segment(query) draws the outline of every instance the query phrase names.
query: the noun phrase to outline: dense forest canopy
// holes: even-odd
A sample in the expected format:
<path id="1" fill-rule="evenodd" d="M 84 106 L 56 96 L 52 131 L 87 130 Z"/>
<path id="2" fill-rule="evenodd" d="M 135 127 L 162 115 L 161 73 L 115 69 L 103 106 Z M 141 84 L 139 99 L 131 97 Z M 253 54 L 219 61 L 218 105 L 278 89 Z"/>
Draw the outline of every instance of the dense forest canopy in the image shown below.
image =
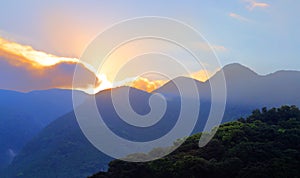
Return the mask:
<path id="1" fill-rule="evenodd" d="M 117 160 L 112 161 L 109 165 L 110 166 L 108 172 L 100 172 L 92 176 L 93 178 L 128 177 L 132 178 L 137 177 L 149 178 L 152 177 L 172 177 L 176 178 L 185 177 L 206 177 L 210 178 L 221 177 L 283 177 L 299 177 L 300 173 L 300 110 L 295 106 L 283 106 L 280 108 L 274 108 L 270 109 L 264 108 L 261 110 L 254 110 L 250 116 L 246 118 L 241 118 L 236 121 L 223 124 L 219 128 L 213 139 L 203 148 L 198 148 L 198 143 L 201 133 L 189 137 L 184 144 L 179 147 L 176 151 L 165 157 L 154 161 L 143 163 L 134 163 Z"/>

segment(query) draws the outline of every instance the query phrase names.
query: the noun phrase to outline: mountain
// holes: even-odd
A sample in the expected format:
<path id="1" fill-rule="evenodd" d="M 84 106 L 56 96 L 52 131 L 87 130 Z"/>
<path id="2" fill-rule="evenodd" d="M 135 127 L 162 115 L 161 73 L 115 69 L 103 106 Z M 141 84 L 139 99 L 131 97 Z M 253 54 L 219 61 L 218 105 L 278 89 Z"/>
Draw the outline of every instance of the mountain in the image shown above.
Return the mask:
<path id="1" fill-rule="evenodd" d="M 240 64 L 234 63 L 223 67 L 223 71 L 226 83 L 227 93 L 227 104 L 245 105 L 249 107 L 250 105 L 254 109 L 258 107 L 262 107 L 266 106 L 270 107 L 274 107 L 286 104 L 289 105 L 300 105 L 300 93 L 297 91 L 300 91 L 300 71 L 279 71 L 271 74 L 265 75 L 259 75 L 250 69 Z M 205 82 L 196 82 L 201 99 L 206 100 L 211 100 L 211 91 L 210 82 L 214 82 L 219 81 L 223 74 L 219 71 L 207 81 Z M 170 90 L 174 95 L 178 95 L 176 87 L 175 82 L 185 85 L 188 81 L 193 79 L 183 77 L 179 77 L 174 79 L 158 89 L 153 92 L 168 94 Z"/>
<path id="2" fill-rule="evenodd" d="M 113 159 L 100 152 L 90 144 L 81 131 L 77 122 L 74 111 L 67 114 L 57 119 L 44 129 L 22 149 L 21 153 L 17 156 L 15 158 L 9 167 L 0 176 L 1 177 L 42 177 L 46 178 L 59 177 L 86 177 L 92 173 L 99 170 L 106 170 L 108 162 Z M 115 125 L 116 118 L 116 114 L 111 103 L 111 94 L 112 90 L 108 89 L 100 92 L 95 96 L 99 106 L 99 110 L 104 110 L 104 117 L 110 120 L 109 126 Z M 133 100 L 132 105 L 141 114 L 148 112 L 149 108 L 145 101 L 151 94 L 143 91 L 131 88 L 130 92 L 131 100 Z M 130 88 L 124 87 L 113 89 L 116 94 L 121 97 Z M 117 130 L 122 134 L 127 133 L 118 127 Z M 132 135 L 127 135 L 127 137 L 132 137 Z M 118 124 L 124 126 L 124 124 Z"/>
<path id="3" fill-rule="evenodd" d="M 6 167 L 19 152 L 23 146 L 48 124 L 60 116 L 72 110 L 72 91 L 67 90 L 51 89 L 53 90 L 37 91 L 27 93 L 23 93 L 14 91 L 0 90 L 0 99 L 1 97 L 0 106 L 0 169 Z"/>
<path id="4" fill-rule="evenodd" d="M 241 104 L 252 105 L 256 107 L 265 107 L 263 106 L 273 107 L 280 106 L 284 104 L 291 105 L 300 105 L 300 94 L 296 91 L 300 91 L 300 73 L 299 71 L 279 71 L 271 74 L 265 75 L 258 75 L 248 68 L 243 66 L 239 64 L 230 64 L 232 65 L 225 66 L 223 70 L 226 79 L 227 89 L 227 101 L 230 103 L 236 103 Z M 218 73 L 210 80 L 216 80 L 220 77 L 220 73 Z"/>
<path id="5" fill-rule="evenodd" d="M 160 88 L 150 93 L 127 87 L 122 87 L 99 92 L 96 96 L 96 103 L 105 123 L 116 135 L 133 141 L 137 141 L 141 142 L 155 139 L 169 132 L 174 126 L 180 113 L 180 106 L 181 100 L 176 87 L 173 83 L 180 83 L 184 86 L 188 86 L 192 83 L 197 86 L 198 92 L 201 97 L 200 109 L 198 121 L 192 133 L 197 133 L 202 131 L 210 111 L 210 86 L 209 82 L 200 82 L 196 80 L 184 77 L 179 77 L 169 82 Z M 85 176 L 89 173 L 91 176 L 93 170 L 106 170 L 108 162 L 112 159 L 97 151 L 88 151 L 88 154 L 83 150 L 95 150 L 92 145 L 88 144 L 86 139 L 78 136 L 82 133 L 76 123 L 75 114 L 72 112 L 54 121 L 28 144 L 14 160 L 7 171 L 12 178 L 19 174 L 22 177 L 34 177 L 35 174 L 41 177 L 67 177 L 79 177 Z M 259 75 L 249 69 L 239 64 L 232 64 L 224 67 L 224 73 L 226 78 L 227 90 L 227 102 L 223 122 L 227 122 L 249 115 L 253 109 L 264 106 L 272 107 L 280 105 L 291 104 L 300 106 L 299 91 L 300 72 L 283 71 L 264 76 Z M 112 103 L 111 92 L 119 99 L 119 103 L 123 103 L 128 89 L 131 107 L 139 114 L 144 115 L 151 111 L 147 101 L 154 94 L 160 94 L 165 96 L 167 104 L 166 112 L 160 121 L 152 126 L 143 128 L 134 127 L 123 121 L 116 112 Z M 217 72 L 210 80 L 219 80 L 221 73 Z M 187 95 L 186 98 L 188 102 L 193 103 L 195 98 Z M 85 166 L 80 165 L 77 158 L 81 158 L 85 162 Z M 65 164 L 67 168 L 61 165 L 63 159 Z M 61 148 L 65 148 L 70 151 L 61 151 Z M 106 140 L 104 144 L 109 145 L 109 140 Z M 63 142 L 56 138 L 61 136 Z M 154 107 L 158 104 L 154 103 Z M 38 158 L 33 160 L 30 158 Z"/>
<path id="6" fill-rule="evenodd" d="M 300 163 L 300 110 L 294 106 L 284 106 L 279 108 L 256 110 L 246 119 L 242 118 L 237 121 L 231 122 L 221 125 L 214 137 L 205 147 L 199 148 L 198 144 L 201 133 L 189 137 L 184 144 L 180 146 L 177 150 L 165 157 L 154 161 L 137 163 L 114 160 L 109 164 L 109 168 L 107 172 L 100 172 L 89 178 L 126 178 L 124 177 L 137 178 L 141 177 L 148 178 L 156 177 L 161 178 L 168 177 L 172 178 L 189 177 L 201 177 L 210 178 L 229 177 L 227 178 L 242 177 L 248 178 L 257 177 L 299 177 L 300 171 L 299 167 Z"/>
<path id="7" fill-rule="evenodd" d="M 6 171 L 7 172 L 1 174 L 0 177 L 43 177 L 47 178 L 60 177 L 70 177 L 74 178 L 79 177 L 85 177 L 98 170 L 107 170 L 107 163 L 112 159 L 100 152 L 90 144 L 81 131 L 75 117 L 74 113 L 71 112 L 56 120 L 49 125 L 23 148 L 21 152 L 13 161 Z"/>
<path id="8" fill-rule="evenodd" d="M 57 119 L 39 133 L 34 139 L 29 142 L 15 158 L 9 167 L 0 176 L 1 177 L 50 177 L 84 177 L 100 170 L 106 170 L 109 162 L 113 159 L 100 152 L 89 143 L 82 133 L 78 125 L 74 112 L 72 112 Z M 129 99 L 134 110 L 141 115 L 146 114 L 150 111 L 148 101 L 152 94 L 134 88 L 126 87 L 118 87 L 120 88 L 110 89 L 102 91 L 95 96 L 98 108 L 100 113 L 108 127 L 116 134 L 124 138 L 135 141 L 143 141 L 152 140 L 166 133 L 174 126 L 179 112 L 177 103 L 168 98 L 168 105 L 167 112 L 159 122 L 153 126 L 145 128 L 136 128 L 122 121 L 114 109 L 111 96 L 112 92 L 118 98 L 123 98 L 128 90 L 129 92 Z M 109 140 L 105 140 L 105 144 L 109 144 Z"/>

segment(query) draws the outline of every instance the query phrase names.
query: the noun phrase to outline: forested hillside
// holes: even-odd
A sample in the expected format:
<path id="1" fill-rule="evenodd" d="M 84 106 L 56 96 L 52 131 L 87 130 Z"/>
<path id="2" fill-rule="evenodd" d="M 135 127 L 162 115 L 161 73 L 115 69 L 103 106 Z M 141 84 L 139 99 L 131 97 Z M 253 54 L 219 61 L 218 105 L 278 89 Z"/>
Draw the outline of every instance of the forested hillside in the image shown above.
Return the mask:
<path id="1" fill-rule="evenodd" d="M 161 159 L 145 163 L 133 163 L 115 160 L 110 163 L 108 172 L 101 172 L 92 176 L 92 178 L 127 177 L 133 178 L 136 177 L 191 177 L 213 177 L 250 177 L 299 177 L 300 173 L 300 110 L 295 106 L 283 106 L 280 108 L 273 108 L 269 110 L 265 108 L 261 110 L 254 110 L 250 117 L 238 119 L 237 121 L 226 123 L 221 125 L 213 139 L 204 148 L 199 148 L 198 144 L 200 133 L 189 137 L 184 144 L 171 154 Z"/>

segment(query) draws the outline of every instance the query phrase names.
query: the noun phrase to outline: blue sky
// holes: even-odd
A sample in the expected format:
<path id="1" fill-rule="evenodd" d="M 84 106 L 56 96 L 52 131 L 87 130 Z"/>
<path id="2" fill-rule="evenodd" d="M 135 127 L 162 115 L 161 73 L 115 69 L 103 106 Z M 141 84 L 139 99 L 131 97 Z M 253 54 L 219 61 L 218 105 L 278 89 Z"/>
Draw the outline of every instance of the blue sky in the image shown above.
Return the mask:
<path id="1" fill-rule="evenodd" d="M 224 65 L 235 62 L 238 62 L 251 68 L 260 74 L 265 74 L 281 70 L 300 70 L 300 52 L 299 48 L 300 36 L 298 32 L 300 31 L 300 24 L 299 13 L 300 1 L 296 0 L 277 0 L 273 1 L 265 0 L 232 0 L 228 1 L 206 0 L 183 1 L 177 0 L 156 0 L 146 1 L 130 0 L 126 2 L 122 0 L 106 1 L 87 0 L 89 1 L 77 0 L 70 1 L 48 0 L 42 1 L 34 0 L 20 1 L 18 0 L 0 1 L 0 36 L 13 41 L 32 46 L 36 49 L 59 56 L 74 57 L 79 57 L 86 46 L 97 34 L 113 24 L 125 19 L 143 16 L 160 16 L 174 18 L 184 22 L 194 27 L 213 45 L 224 47 L 226 50 L 217 51 L 221 64 Z"/>

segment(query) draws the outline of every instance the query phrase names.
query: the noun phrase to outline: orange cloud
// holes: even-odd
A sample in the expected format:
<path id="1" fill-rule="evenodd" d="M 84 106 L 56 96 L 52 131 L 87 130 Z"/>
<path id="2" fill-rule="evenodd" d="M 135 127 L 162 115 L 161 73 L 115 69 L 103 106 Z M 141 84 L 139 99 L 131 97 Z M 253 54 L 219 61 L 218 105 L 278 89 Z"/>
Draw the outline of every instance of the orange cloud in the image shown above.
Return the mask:
<path id="1" fill-rule="evenodd" d="M 131 81 L 124 84 L 124 85 L 132 87 L 149 92 L 151 92 L 157 89 L 162 86 L 168 82 L 167 80 L 150 80 L 146 78 L 140 77 L 139 77 L 136 79 Z M 203 82 L 207 81 L 214 73 L 206 70 L 201 70 L 194 73 L 187 77 L 191 77 L 192 78 L 200 81 Z"/>
<path id="2" fill-rule="evenodd" d="M 51 66 L 57 64 L 61 62 L 79 62 L 79 60 L 75 58 L 58 57 L 58 56 L 53 55 L 40 51 L 38 51 L 29 46 L 24 45 L 9 41 L 0 37 L 0 55 L 4 56 L 5 57 L 12 58 L 16 63 L 21 62 L 28 63 L 32 65 L 32 67 Z"/>
<path id="3" fill-rule="evenodd" d="M 5 80 L 5 78 L 2 78 L 1 83 L 1 88 L 25 91 L 45 89 L 52 88 L 72 88 L 73 74 L 77 64 L 77 71 L 79 72 L 83 82 L 76 84 L 75 89 L 84 89 L 98 86 L 101 84 L 100 80 L 96 77 L 92 71 L 87 68 L 84 64 L 79 63 L 79 60 L 75 58 L 60 57 L 40 51 L 38 51 L 29 46 L 24 45 L 9 41 L 5 39 L 0 37 L 0 53 L 1 67 L 5 67 L 0 71 L 2 76 L 8 75 L 11 76 L 15 76 L 17 80 Z M 18 70 L 13 70 L 12 68 L 16 68 L 17 66 Z M 9 68 L 10 70 L 5 70 L 5 68 Z M 14 73 L 9 72 L 14 71 Z"/>
<path id="4" fill-rule="evenodd" d="M 2 77 L 0 79 L 0 88 L 4 89 L 24 91 L 39 90 L 54 88 L 63 88 L 70 89 L 74 87 L 76 89 L 82 90 L 88 93 L 94 93 L 106 89 L 119 86 L 130 86 L 144 91 L 151 92 L 168 82 L 167 80 L 151 80 L 147 78 L 140 77 L 134 78 L 129 78 L 122 81 L 118 81 L 114 83 L 110 82 L 105 74 L 100 74 L 96 76 L 93 70 L 89 70 L 87 66 L 79 61 L 79 59 L 73 58 L 60 57 L 40 51 L 38 51 L 29 46 L 24 45 L 9 41 L 0 37 L 0 72 Z M 205 70 L 197 71 L 189 77 L 202 81 L 206 81 L 211 75 L 211 73 Z M 73 86 L 73 73 L 74 75 L 75 66 L 80 78 L 76 81 L 82 81 Z M 214 46 L 215 50 L 224 51 L 227 49 L 222 46 Z M 207 46 L 201 45 L 197 47 L 203 48 Z"/>
<path id="5" fill-rule="evenodd" d="M 198 71 L 192 74 L 191 75 L 190 77 L 192 78 L 200 81 L 203 82 L 207 81 L 213 74 L 213 73 L 206 70 L 202 70 Z"/>
<path id="6" fill-rule="evenodd" d="M 135 80 L 126 84 L 128 86 L 132 87 L 149 92 L 151 92 L 156 89 L 160 87 L 166 83 L 168 82 L 165 80 L 154 80 L 150 81 L 149 79 L 140 77 Z"/>
<path id="7" fill-rule="evenodd" d="M 246 8 L 251 11 L 252 10 L 256 8 L 266 8 L 270 6 L 269 4 L 261 2 L 257 2 L 254 0 L 246 0 L 244 1 L 248 3 L 248 6 L 247 4 Z"/>
<path id="8" fill-rule="evenodd" d="M 247 18 L 242 16 L 235 13 L 229 13 L 229 16 L 240 21 L 246 22 L 250 22 L 251 21 Z"/>

